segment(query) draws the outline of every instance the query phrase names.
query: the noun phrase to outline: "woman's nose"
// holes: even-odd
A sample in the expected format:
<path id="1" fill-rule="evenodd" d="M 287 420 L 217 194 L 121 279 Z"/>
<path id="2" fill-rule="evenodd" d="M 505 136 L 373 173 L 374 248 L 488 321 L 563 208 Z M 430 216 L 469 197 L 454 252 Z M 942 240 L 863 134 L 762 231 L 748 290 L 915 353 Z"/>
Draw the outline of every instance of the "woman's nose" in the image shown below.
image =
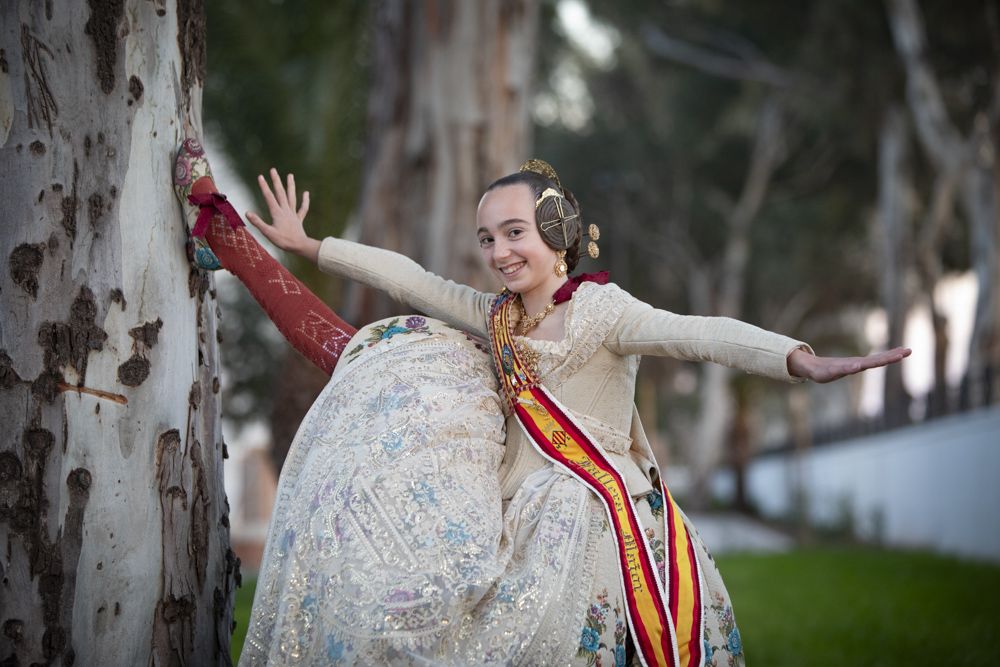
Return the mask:
<path id="1" fill-rule="evenodd" d="M 503 240 L 495 240 L 493 246 L 493 257 L 496 259 L 506 258 L 510 253 L 510 249 L 507 243 Z"/>

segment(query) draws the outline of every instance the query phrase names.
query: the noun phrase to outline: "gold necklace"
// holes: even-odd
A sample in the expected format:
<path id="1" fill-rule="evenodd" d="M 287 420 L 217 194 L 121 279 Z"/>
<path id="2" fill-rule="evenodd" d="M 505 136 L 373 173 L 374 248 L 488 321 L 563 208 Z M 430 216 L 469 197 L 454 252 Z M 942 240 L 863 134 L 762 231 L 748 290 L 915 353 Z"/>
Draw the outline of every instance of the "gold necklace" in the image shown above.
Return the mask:
<path id="1" fill-rule="evenodd" d="M 532 329 L 538 325 L 543 319 L 553 312 L 556 304 L 554 300 L 547 305 L 539 314 L 532 316 L 528 316 L 524 306 L 522 298 L 518 295 L 519 319 L 515 327 L 515 335 L 524 336 Z"/>

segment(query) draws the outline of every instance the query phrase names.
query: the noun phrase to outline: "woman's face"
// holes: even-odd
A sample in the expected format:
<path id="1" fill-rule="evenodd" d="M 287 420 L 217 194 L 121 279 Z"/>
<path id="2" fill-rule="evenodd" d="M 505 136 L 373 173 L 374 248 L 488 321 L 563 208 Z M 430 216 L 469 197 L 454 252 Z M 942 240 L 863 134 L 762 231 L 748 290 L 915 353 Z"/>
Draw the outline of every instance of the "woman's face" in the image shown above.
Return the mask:
<path id="1" fill-rule="evenodd" d="M 510 291 L 526 295 L 538 290 L 554 291 L 566 280 L 555 275 L 556 252 L 541 239 L 535 223 L 535 199 L 531 188 L 525 184 L 516 184 L 488 191 L 481 199 L 477 212 L 478 238 L 481 251 L 486 264 Z"/>

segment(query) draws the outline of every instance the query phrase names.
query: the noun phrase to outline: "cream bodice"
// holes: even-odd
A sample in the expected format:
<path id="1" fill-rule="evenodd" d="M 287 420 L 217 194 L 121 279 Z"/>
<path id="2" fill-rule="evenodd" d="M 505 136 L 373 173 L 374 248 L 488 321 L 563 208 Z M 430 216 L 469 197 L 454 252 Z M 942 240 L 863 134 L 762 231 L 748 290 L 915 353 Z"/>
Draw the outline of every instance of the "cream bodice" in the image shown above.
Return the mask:
<path id="1" fill-rule="evenodd" d="M 564 338 L 559 341 L 524 340 L 541 355 L 538 362 L 542 383 L 576 416 L 607 451 L 622 472 L 633 496 L 649 492 L 652 455 L 634 409 L 635 384 L 640 355 L 651 354 L 695 361 L 709 361 L 787 382 L 802 381 L 788 374 L 787 355 L 797 347 L 812 351 L 804 343 L 731 318 L 687 316 L 656 309 L 638 300 L 614 284 L 583 283 L 575 293 L 566 312 Z M 386 291 L 391 297 L 460 328 L 485 337 L 489 308 L 495 296 L 430 274 L 413 261 L 397 253 L 329 237 L 320 244 L 319 265 L 323 271 L 353 279 Z M 499 475 L 504 499 L 512 497 L 528 474 L 549 464 L 535 451 L 512 416 L 507 419 L 506 451 Z"/>

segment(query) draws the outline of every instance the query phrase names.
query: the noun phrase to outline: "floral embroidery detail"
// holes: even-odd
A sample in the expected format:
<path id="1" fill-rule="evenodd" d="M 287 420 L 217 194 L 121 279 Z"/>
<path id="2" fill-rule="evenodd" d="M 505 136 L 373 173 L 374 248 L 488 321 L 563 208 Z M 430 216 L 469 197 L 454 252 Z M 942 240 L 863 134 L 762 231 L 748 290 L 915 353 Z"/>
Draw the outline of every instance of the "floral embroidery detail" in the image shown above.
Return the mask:
<path id="1" fill-rule="evenodd" d="M 184 160 L 178 160 L 175 164 L 174 181 L 176 185 L 183 186 L 190 184 L 191 180 L 191 172 L 189 163 Z"/>
<path id="2" fill-rule="evenodd" d="M 664 541 L 656 537 L 655 531 L 651 528 L 647 527 L 644 531 L 654 555 L 654 559 L 659 573 L 660 581 L 665 581 L 666 574 L 665 569 L 666 550 Z"/>
<path id="3" fill-rule="evenodd" d="M 198 139 L 193 137 L 189 137 L 182 143 L 182 147 L 191 155 L 197 157 L 204 155 L 204 148 Z"/>
<path id="4" fill-rule="evenodd" d="M 738 629 L 734 626 L 727 639 L 727 647 L 732 654 L 739 655 L 742 651 L 742 646 L 741 637 Z"/>
<path id="5" fill-rule="evenodd" d="M 732 607 L 719 592 L 715 591 L 712 595 L 713 601 L 710 608 L 715 614 L 719 622 L 718 626 L 724 640 L 721 646 L 713 644 L 706 637 L 705 644 L 705 655 L 706 665 L 732 667 L 743 663 L 739 659 L 743 654 L 742 638 L 736 626 Z M 719 657 L 725 655 L 725 663 L 716 662 Z"/>
<path id="6" fill-rule="evenodd" d="M 654 489 L 645 496 L 644 497 L 647 502 L 654 517 L 662 519 L 664 510 L 663 496 L 661 491 Z"/>
<path id="7" fill-rule="evenodd" d="M 344 647 L 343 641 L 336 640 L 334 636 L 330 635 L 327 639 L 327 657 L 331 660 L 338 660 L 343 657 Z"/>
<path id="8" fill-rule="evenodd" d="M 606 588 L 597 595 L 596 602 L 588 608 L 581 634 L 580 644 L 577 655 L 586 659 L 588 666 L 601 667 L 602 662 L 598 650 L 603 649 L 610 650 L 616 667 L 624 667 L 626 658 L 625 641 L 627 631 L 621 609 L 617 606 L 613 607 L 608 600 L 608 592 Z M 614 616 L 614 647 L 610 647 L 605 643 L 601 641 L 601 637 L 606 631 L 612 612 Z"/>
<path id="9" fill-rule="evenodd" d="M 446 520 L 443 535 L 445 540 L 452 544 L 461 545 L 469 541 L 472 537 L 468 531 L 464 521 L 460 521 Z"/>
<path id="10" fill-rule="evenodd" d="M 586 652 L 595 653 L 599 647 L 599 640 L 600 636 L 597 631 L 590 627 L 584 627 L 582 631 L 580 646 L 582 652 Z"/>
<path id="11" fill-rule="evenodd" d="M 627 634 L 625 620 L 619 615 L 619 611 L 616 607 L 615 611 L 616 617 L 615 634 L 615 649 L 614 653 L 615 657 L 615 667 L 625 667 L 626 663 L 626 654 L 625 639 Z"/>
<path id="12" fill-rule="evenodd" d="M 399 318 L 394 318 L 385 323 L 373 325 L 368 328 L 369 335 L 365 342 L 357 345 L 344 355 L 348 361 L 353 361 L 361 351 L 374 345 L 384 340 L 388 340 L 399 334 L 421 333 L 430 335 L 431 333 L 426 319 L 420 316 L 409 316 L 401 327 L 399 324 Z"/>

